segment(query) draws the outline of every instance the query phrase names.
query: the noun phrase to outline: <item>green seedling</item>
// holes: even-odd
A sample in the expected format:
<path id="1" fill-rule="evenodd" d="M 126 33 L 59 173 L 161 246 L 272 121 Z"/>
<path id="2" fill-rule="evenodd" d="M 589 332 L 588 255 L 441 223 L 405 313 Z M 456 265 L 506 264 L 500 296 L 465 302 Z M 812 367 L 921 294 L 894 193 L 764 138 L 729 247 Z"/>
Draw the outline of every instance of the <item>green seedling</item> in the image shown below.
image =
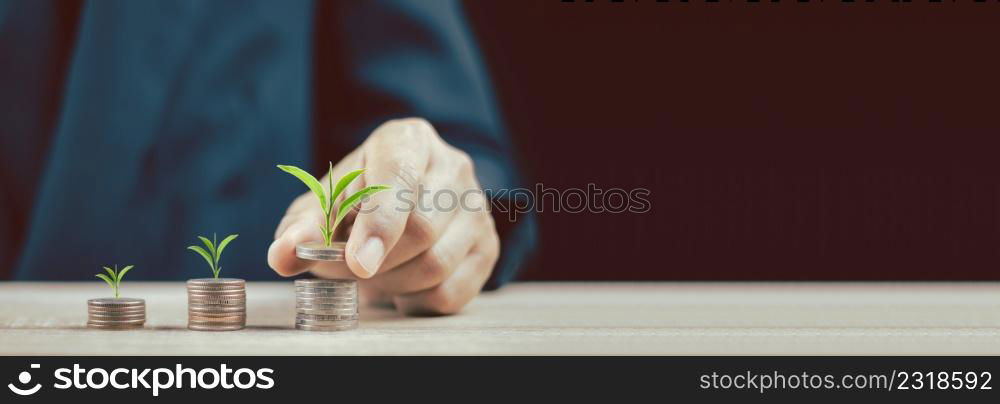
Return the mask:
<path id="1" fill-rule="evenodd" d="M 320 227 L 326 248 L 331 246 L 334 232 L 337 226 L 352 208 L 368 196 L 391 187 L 384 185 L 371 185 L 346 198 L 340 205 L 333 216 L 335 202 L 343 192 L 347 186 L 363 173 L 365 169 L 360 169 L 349 172 L 341 178 L 334 188 L 333 179 L 333 166 L 331 161 L 329 165 L 328 177 L 329 181 L 329 194 L 325 192 L 322 184 L 317 179 L 307 172 L 297 167 L 285 165 L 277 165 L 278 168 L 293 175 L 308 186 L 318 199 L 326 220 Z M 331 216 L 333 220 L 331 225 Z"/>
<path id="2" fill-rule="evenodd" d="M 217 243 L 217 239 L 215 234 L 213 234 L 213 239 L 210 240 L 202 236 L 198 236 L 208 250 L 196 245 L 190 246 L 187 248 L 194 251 L 204 258 L 209 265 L 215 279 L 218 279 L 221 268 L 219 263 L 222 252 L 229 243 L 238 237 L 238 234 L 232 234 L 225 238 L 221 243 Z"/>
<path id="3" fill-rule="evenodd" d="M 116 299 L 120 297 L 119 291 L 120 289 L 120 284 L 125 274 L 135 266 L 133 265 L 129 265 L 119 270 L 116 264 L 113 269 L 106 266 L 102 268 L 107 272 L 107 275 L 103 274 L 98 274 L 95 276 L 103 280 L 113 289 Z"/>

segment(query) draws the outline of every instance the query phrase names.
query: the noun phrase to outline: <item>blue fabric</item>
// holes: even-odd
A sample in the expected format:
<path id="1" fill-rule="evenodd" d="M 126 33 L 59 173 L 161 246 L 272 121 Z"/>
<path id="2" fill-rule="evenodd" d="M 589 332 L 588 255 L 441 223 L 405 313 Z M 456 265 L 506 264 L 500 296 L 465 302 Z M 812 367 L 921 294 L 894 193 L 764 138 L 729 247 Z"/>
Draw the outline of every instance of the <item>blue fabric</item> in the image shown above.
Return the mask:
<path id="1" fill-rule="evenodd" d="M 305 189 L 274 166 L 279 163 L 313 167 L 312 101 L 313 97 L 313 41 L 339 40 L 343 53 L 342 68 L 352 85 L 341 97 L 354 113 L 327 136 L 349 148 L 358 145 L 368 129 L 391 117 L 420 115 L 434 122 L 447 140 L 471 153 L 478 162 L 484 187 L 507 187 L 518 181 L 507 140 L 497 117 L 485 75 L 456 1 L 338 2 L 328 21 L 346 34 L 335 38 L 314 38 L 314 4 L 309 1 L 104 1 L 86 2 L 80 16 L 77 40 L 68 69 L 61 107 L 35 195 L 27 233 L 14 275 L 15 279 L 92 279 L 103 264 L 136 265 L 129 279 L 184 279 L 211 275 L 202 259 L 184 248 L 197 242 L 196 235 L 240 233 L 222 259 L 222 275 L 250 279 L 276 279 L 265 260 L 274 230 L 291 200 Z M 506 272 L 515 271 L 521 257 L 504 257 Z M 0 10 L 0 23 L 24 16 Z M 529 243 L 534 238 L 532 233 L 520 236 Z M 323 156 L 324 160 L 338 161 L 341 156 Z"/>

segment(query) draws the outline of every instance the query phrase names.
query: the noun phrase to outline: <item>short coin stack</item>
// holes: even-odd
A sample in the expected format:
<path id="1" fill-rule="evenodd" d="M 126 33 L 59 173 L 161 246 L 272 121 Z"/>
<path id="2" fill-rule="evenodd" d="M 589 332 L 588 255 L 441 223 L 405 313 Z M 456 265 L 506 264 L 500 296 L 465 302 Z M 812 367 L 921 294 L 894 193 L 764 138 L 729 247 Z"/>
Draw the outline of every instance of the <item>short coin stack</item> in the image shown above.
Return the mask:
<path id="1" fill-rule="evenodd" d="M 306 242 L 296 246 L 296 257 L 304 259 L 322 261 L 344 261 L 344 254 L 346 246 L 346 242 L 332 242 L 330 247 L 326 246 L 321 242 Z"/>
<path id="2" fill-rule="evenodd" d="M 296 291 L 296 329 L 310 331 L 340 331 L 354 329 L 358 327 L 358 284 L 356 280 L 338 279 L 300 279 L 295 281 Z"/>
<path id="3" fill-rule="evenodd" d="M 146 308 L 144 299 L 126 298 L 100 298 L 88 300 L 88 316 L 87 327 L 96 329 L 117 330 L 122 330 L 142 328 L 146 320 Z"/>
<path id="4" fill-rule="evenodd" d="M 246 300 L 245 281 L 241 279 L 213 278 L 187 280 L 188 308 L 188 329 L 199 331 L 226 331 L 239 330 L 245 328 L 246 320 Z"/>

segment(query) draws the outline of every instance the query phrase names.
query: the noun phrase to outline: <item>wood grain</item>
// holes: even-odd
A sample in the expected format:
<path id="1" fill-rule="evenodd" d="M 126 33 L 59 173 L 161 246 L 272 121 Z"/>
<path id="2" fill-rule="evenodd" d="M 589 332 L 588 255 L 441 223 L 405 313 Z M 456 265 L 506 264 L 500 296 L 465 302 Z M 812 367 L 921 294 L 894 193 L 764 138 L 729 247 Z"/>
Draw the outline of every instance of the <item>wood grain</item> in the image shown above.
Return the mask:
<path id="1" fill-rule="evenodd" d="M 379 355 L 608 354 L 1000 354 L 1000 283 L 521 283 L 479 297 L 458 316 L 408 319 L 387 308 L 363 307 L 359 330 L 337 333 L 312 333 L 294 330 L 294 288 L 291 282 L 248 283 L 248 329 L 235 332 L 211 333 L 187 331 L 184 283 L 124 283 L 123 296 L 145 298 L 148 306 L 147 328 L 134 331 L 98 331 L 85 329 L 86 299 L 108 295 L 103 283 L 40 283 L 0 282 L 0 355 Z"/>

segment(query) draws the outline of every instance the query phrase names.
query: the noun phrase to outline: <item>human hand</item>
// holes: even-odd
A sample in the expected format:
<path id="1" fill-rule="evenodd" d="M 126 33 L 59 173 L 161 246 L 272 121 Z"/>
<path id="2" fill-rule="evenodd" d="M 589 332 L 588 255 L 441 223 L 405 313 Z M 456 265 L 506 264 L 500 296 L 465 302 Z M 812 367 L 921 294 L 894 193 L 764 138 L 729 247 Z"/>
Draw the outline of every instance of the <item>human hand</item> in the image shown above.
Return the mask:
<path id="1" fill-rule="evenodd" d="M 457 312 L 477 295 L 487 280 L 499 256 L 499 237 L 477 180 L 471 158 L 464 152 L 446 143 L 429 123 L 422 119 L 412 118 L 390 121 L 377 128 L 362 145 L 333 166 L 334 180 L 353 170 L 363 167 L 366 171 L 343 192 L 338 202 L 368 185 L 383 184 L 393 187 L 388 191 L 374 194 L 361 206 L 360 213 L 352 213 L 340 226 L 338 233 L 345 234 L 344 228 L 350 226 L 345 262 L 309 261 L 296 258 L 295 247 L 299 243 L 322 239 L 316 225 L 324 220 L 310 191 L 294 199 L 276 230 L 275 239 L 268 251 L 268 264 L 281 276 L 292 276 L 308 270 L 323 278 L 359 278 L 362 298 L 366 302 L 392 302 L 399 311 L 408 314 L 451 314 Z M 442 207 L 433 202 L 437 194 L 441 196 Z M 324 178 L 320 182 L 327 185 L 328 179 Z"/>

